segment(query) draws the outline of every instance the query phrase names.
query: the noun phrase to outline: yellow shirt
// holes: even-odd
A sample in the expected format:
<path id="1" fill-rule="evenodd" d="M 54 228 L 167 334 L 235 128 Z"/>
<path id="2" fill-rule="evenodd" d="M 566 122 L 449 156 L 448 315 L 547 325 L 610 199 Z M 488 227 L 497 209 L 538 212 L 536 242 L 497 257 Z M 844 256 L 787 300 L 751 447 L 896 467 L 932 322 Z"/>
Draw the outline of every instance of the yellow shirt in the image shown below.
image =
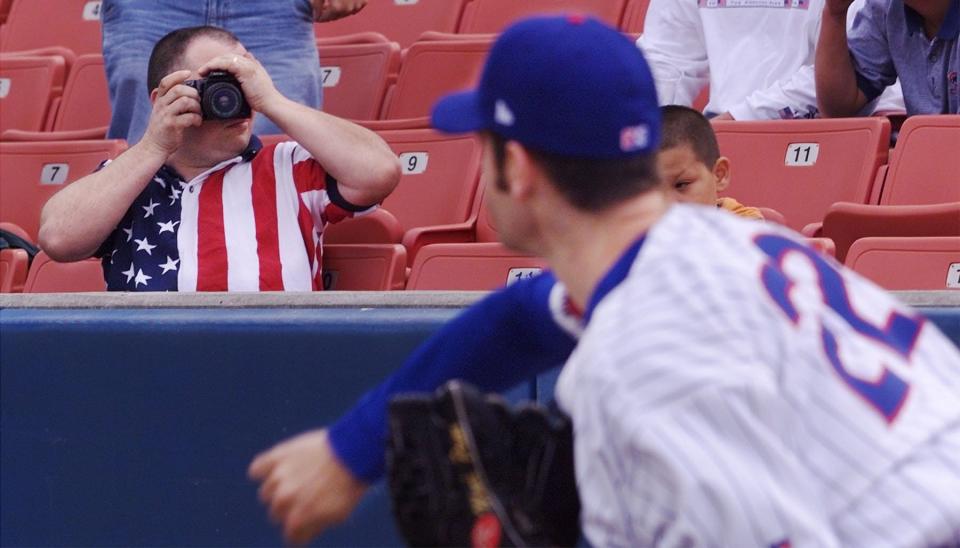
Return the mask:
<path id="1" fill-rule="evenodd" d="M 739 216 L 750 219 L 759 220 L 765 220 L 760 210 L 757 208 L 745 206 L 741 204 L 732 198 L 725 197 L 717 199 L 717 207 L 727 210 Z"/>

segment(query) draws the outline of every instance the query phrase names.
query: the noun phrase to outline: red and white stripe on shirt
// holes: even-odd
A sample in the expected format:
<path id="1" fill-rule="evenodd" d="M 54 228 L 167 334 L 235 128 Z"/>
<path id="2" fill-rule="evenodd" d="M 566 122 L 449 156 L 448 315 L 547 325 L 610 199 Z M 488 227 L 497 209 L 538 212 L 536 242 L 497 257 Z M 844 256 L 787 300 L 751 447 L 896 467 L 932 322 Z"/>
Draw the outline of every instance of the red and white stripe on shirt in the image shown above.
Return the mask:
<path id="1" fill-rule="evenodd" d="M 323 168 L 303 147 L 292 141 L 264 147 L 249 163 L 237 158 L 222 163 L 187 183 L 182 194 L 181 224 L 176 237 L 181 263 L 178 275 L 178 291 L 309 291 L 321 289 L 322 237 L 324 226 L 356 215 L 331 202 L 326 187 L 326 174 Z"/>

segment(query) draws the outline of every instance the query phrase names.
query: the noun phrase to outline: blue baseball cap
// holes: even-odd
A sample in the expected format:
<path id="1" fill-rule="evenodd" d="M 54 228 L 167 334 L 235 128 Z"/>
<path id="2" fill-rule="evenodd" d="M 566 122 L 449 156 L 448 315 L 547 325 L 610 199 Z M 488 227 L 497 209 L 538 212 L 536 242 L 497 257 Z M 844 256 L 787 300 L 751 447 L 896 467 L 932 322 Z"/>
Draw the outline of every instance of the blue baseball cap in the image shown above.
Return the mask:
<path id="1" fill-rule="evenodd" d="M 644 57 L 633 42 L 616 30 L 593 18 L 576 15 L 527 18 L 512 25 L 497 39 L 487 59 L 477 89 L 448 95 L 437 102 L 432 113 L 432 123 L 438 130 L 454 133 L 488 130 L 537 150 L 561 155 L 591 158 L 622 158 L 655 151 L 659 141 L 660 114 L 654 80 Z"/>

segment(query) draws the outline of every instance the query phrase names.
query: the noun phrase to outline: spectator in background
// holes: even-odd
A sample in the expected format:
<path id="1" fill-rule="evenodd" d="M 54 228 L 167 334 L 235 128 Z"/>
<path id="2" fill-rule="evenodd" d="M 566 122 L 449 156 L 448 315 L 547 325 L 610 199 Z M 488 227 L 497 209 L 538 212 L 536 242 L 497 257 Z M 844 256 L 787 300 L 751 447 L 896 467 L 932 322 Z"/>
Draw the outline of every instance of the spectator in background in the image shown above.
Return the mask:
<path id="1" fill-rule="evenodd" d="M 214 0 L 208 1 L 186 0 L 104 0 L 102 7 L 103 51 L 112 111 L 108 137 L 125 139 L 131 143 L 140 140 L 146 129 L 152 108 L 145 82 L 149 54 L 154 45 L 164 36 L 175 29 L 206 25 L 218 26 L 234 33 L 256 58 L 263 64 L 283 95 L 299 103 L 318 109 L 322 106 L 322 79 L 313 26 L 314 21 L 329 21 L 355 13 L 364 7 L 368 0 Z M 260 134 L 278 134 L 281 130 L 266 117 L 259 117 L 253 130 Z"/>
<path id="2" fill-rule="evenodd" d="M 701 89 L 709 83 L 710 95 L 705 111 L 709 118 L 744 120 L 812 118 L 818 115 L 813 66 L 823 0 L 652 0 L 646 18 L 644 33 L 637 42 L 649 61 L 656 80 L 661 104 L 692 105 Z M 897 89 L 886 94 L 871 110 L 886 111 L 903 111 L 902 99 Z"/>
<path id="3" fill-rule="evenodd" d="M 876 97 L 899 77 L 902 83 L 907 114 L 960 114 L 960 38 L 960 0 L 866 0 L 866 5 L 857 15 L 849 35 L 845 23 L 851 0 L 827 0 L 817 51 L 816 86 L 821 109 L 826 116 L 853 116 L 869 101 Z"/>
<path id="4" fill-rule="evenodd" d="M 137 291 L 215 291 L 320 290 L 321 246 L 324 227 L 376 206 L 399 181 L 399 163 L 390 148 L 374 132 L 286 98 L 274 85 L 264 68 L 229 31 L 207 26 L 176 30 L 159 41 L 149 59 L 148 83 L 153 109 L 145 137 L 103 168 L 67 186 L 48 201 L 41 214 L 40 245 L 52 258 L 59 261 L 79 260 L 93 255 L 101 257 L 108 290 Z M 272 120 L 292 141 L 262 148 L 251 132 L 251 116 L 225 119 L 202 118 L 199 91 L 183 82 L 208 75 L 212 71 L 227 71 L 236 78 L 252 111 Z"/>
<path id="5" fill-rule="evenodd" d="M 721 156 L 717 140 L 711 124 L 700 112 L 688 107 L 676 105 L 661 106 L 662 137 L 658 154 L 658 167 L 663 181 L 678 202 L 711 205 L 748 219 L 763 220 L 763 214 L 758 208 L 745 206 L 731 197 L 719 198 L 718 194 L 727 188 L 731 180 L 731 163 L 728 157 Z"/>

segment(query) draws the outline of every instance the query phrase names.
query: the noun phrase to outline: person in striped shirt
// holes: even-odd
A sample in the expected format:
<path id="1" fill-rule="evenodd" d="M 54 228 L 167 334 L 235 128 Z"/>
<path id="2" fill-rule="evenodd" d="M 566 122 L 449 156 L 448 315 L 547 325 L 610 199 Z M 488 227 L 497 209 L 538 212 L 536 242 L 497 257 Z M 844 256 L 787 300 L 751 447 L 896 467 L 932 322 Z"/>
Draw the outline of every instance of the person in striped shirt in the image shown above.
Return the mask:
<path id="1" fill-rule="evenodd" d="M 493 292 L 439 330 L 397 370 L 328 428 L 306 432 L 258 455 L 249 466 L 250 477 L 262 482 L 259 495 L 290 541 L 303 542 L 349 515 L 368 487 L 385 473 L 386 406 L 394 394 L 431 391 L 449 379 L 461 379 L 487 391 L 500 391 L 562 364 L 555 392 L 557 403 L 573 420 L 576 479 L 584 534 L 593 546 L 870 547 L 957 546 L 960 537 L 960 351 L 933 324 L 873 284 L 807 246 L 797 234 L 781 226 L 745 220 L 710 207 L 674 203 L 655 170 L 661 119 L 652 77 L 643 56 L 621 33 L 593 19 L 572 16 L 525 19 L 507 29 L 492 47 L 478 89 L 442 98 L 433 111 L 433 125 L 446 132 L 480 132 L 490 211 L 501 239 L 509 247 L 546 258 L 553 270 Z"/>
<path id="2" fill-rule="evenodd" d="M 148 78 L 153 110 L 145 136 L 113 161 L 55 194 L 43 208 L 39 238 L 41 247 L 56 261 L 73 261 L 95 256 L 101 257 L 108 291 L 308 291 L 321 289 L 322 239 L 325 226 L 369 211 L 393 190 L 399 179 L 399 163 L 392 151 L 374 132 L 289 100 L 278 91 L 264 68 L 229 31 L 206 25 L 173 31 L 157 42 L 150 59 Z M 264 148 L 251 131 L 252 118 L 217 120 L 202 119 L 198 91 L 183 82 L 207 76 L 212 71 L 226 71 L 237 78 L 254 115 L 268 116 L 292 140 Z"/>

